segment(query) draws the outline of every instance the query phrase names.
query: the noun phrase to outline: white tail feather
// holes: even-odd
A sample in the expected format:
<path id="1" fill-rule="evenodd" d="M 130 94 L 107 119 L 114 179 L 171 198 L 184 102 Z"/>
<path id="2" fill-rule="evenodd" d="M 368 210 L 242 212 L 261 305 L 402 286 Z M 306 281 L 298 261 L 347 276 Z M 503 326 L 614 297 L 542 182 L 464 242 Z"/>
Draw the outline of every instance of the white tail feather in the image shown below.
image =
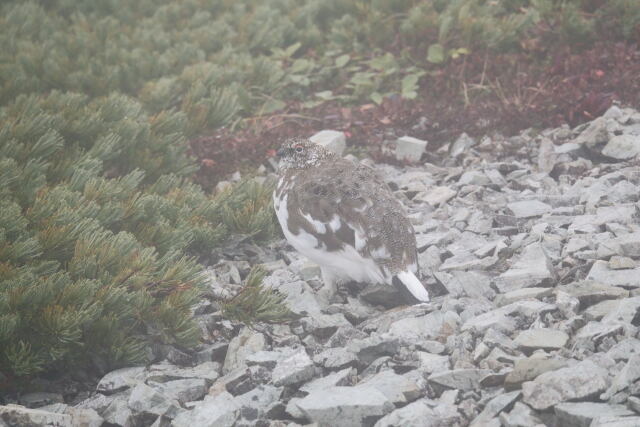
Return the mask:
<path id="1" fill-rule="evenodd" d="M 423 302 L 427 302 L 430 300 L 429 295 L 427 291 L 419 280 L 412 271 L 406 271 L 398 274 L 397 273 L 397 277 L 402 283 L 417 300 Z"/>

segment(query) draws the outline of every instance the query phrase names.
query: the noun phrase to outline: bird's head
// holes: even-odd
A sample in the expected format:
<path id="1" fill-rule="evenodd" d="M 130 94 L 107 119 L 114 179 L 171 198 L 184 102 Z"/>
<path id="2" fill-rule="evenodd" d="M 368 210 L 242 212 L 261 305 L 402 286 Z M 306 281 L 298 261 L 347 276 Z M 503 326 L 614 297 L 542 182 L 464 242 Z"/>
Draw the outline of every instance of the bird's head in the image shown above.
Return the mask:
<path id="1" fill-rule="evenodd" d="M 286 140 L 277 151 L 277 155 L 280 159 L 279 165 L 281 170 L 294 169 L 303 169 L 315 166 L 321 161 L 335 156 L 335 154 L 321 146 L 312 142 L 307 139 L 297 138 Z"/>

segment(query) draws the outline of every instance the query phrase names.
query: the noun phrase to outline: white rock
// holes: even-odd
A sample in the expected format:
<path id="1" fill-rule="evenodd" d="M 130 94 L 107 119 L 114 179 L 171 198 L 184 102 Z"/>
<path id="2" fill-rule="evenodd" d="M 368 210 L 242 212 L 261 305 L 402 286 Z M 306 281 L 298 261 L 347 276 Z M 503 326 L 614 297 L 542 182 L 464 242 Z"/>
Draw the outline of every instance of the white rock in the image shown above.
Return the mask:
<path id="1" fill-rule="evenodd" d="M 27 408 L 19 405 L 10 404 L 5 406 L 0 406 L 0 425 L 5 426 L 41 426 L 64 427 L 73 427 L 71 415 L 66 414 L 62 414 Z"/>
<path id="2" fill-rule="evenodd" d="M 640 136 L 627 134 L 613 136 L 602 150 L 603 155 L 620 160 L 626 160 L 634 158 L 640 154 Z"/>
<path id="3" fill-rule="evenodd" d="M 558 423 L 564 427 L 589 427 L 593 421 L 604 417 L 631 416 L 636 414 L 622 405 L 592 402 L 566 402 L 556 405 L 554 408 Z"/>
<path id="4" fill-rule="evenodd" d="M 394 406 L 385 395 L 375 388 L 366 386 L 358 386 L 356 387 L 333 387 L 312 392 L 307 396 L 297 401 L 296 405 L 310 422 L 314 422 L 323 427 L 341 426 L 348 427 L 360 427 L 366 418 L 370 417 L 383 416 L 393 410 Z"/>
<path id="5" fill-rule="evenodd" d="M 321 145 L 325 148 L 337 154 L 337 155 L 342 156 L 346 148 L 346 137 L 344 133 L 339 131 L 331 130 L 322 130 L 309 138 L 311 142 Z"/>
<path id="6" fill-rule="evenodd" d="M 511 268 L 496 279 L 496 287 L 503 293 L 517 289 L 528 287 L 533 287 L 550 284 L 555 276 L 553 265 L 544 248 L 540 243 L 533 243 L 525 248 L 517 262 L 513 264 Z"/>
<path id="7" fill-rule="evenodd" d="M 551 211 L 552 207 L 549 205 L 538 200 L 524 200 L 522 201 L 512 202 L 507 205 L 508 209 L 512 212 L 515 217 L 520 218 L 528 218 L 540 216 Z"/>
<path id="8" fill-rule="evenodd" d="M 432 188 L 425 192 L 421 192 L 416 195 L 413 200 L 420 202 L 425 202 L 432 206 L 438 206 L 445 203 L 456 195 L 456 191 L 452 190 L 451 188 L 444 186 L 437 186 Z"/>
<path id="9" fill-rule="evenodd" d="M 381 392 L 393 403 L 397 406 L 405 404 L 418 398 L 421 393 L 419 388 L 415 382 L 405 376 L 397 374 L 390 370 L 384 370 L 362 381 L 358 386 L 367 386 L 375 388 Z"/>
<path id="10" fill-rule="evenodd" d="M 276 386 L 285 385 L 291 385 L 306 381 L 313 377 L 315 370 L 315 366 L 313 362 L 309 357 L 303 347 L 299 347 L 290 354 L 278 361 L 272 373 L 272 381 Z"/>
<path id="11" fill-rule="evenodd" d="M 227 392 L 223 392 L 216 396 L 207 396 L 203 401 L 199 401 L 192 410 L 181 412 L 173 421 L 172 427 L 232 427 L 235 423 L 240 411 L 240 406 L 235 400 L 231 394 Z"/>
<path id="12" fill-rule="evenodd" d="M 607 370 L 589 360 L 585 360 L 575 365 L 542 374 L 532 381 L 524 383 L 522 387 L 523 393 L 523 401 L 537 410 L 545 410 L 562 402 L 581 399 L 604 391 L 610 384 Z"/>
<path id="13" fill-rule="evenodd" d="M 521 331 L 515 339 L 515 343 L 522 349 L 531 351 L 537 349 L 556 350 L 564 347 L 569 339 L 569 336 L 563 331 L 546 328 L 538 328 Z"/>
<path id="14" fill-rule="evenodd" d="M 244 365 L 247 356 L 261 350 L 264 350 L 266 346 L 266 339 L 264 335 L 258 332 L 255 332 L 250 329 L 245 327 L 240 333 L 240 334 L 231 340 L 225 359 L 222 372 L 226 374 Z"/>
<path id="15" fill-rule="evenodd" d="M 407 161 L 411 163 L 416 163 L 419 161 L 427 146 L 428 141 L 422 140 L 408 136 L 404 136 L 397 139 L 396 143 L 395 154 L 396 159 L 400 161 Z"/>

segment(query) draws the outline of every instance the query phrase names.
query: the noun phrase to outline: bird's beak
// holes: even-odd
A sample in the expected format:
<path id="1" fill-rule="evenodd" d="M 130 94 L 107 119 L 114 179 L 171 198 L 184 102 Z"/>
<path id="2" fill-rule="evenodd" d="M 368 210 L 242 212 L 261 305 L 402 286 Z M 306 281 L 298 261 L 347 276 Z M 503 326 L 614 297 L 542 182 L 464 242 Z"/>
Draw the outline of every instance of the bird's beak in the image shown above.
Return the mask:
<path id="1" fill-rule="evenodd" d="M 286 150 L 283 146 L 276 151 L 276 156 L 278 157 L 282 157 L 286 154 Z"/>

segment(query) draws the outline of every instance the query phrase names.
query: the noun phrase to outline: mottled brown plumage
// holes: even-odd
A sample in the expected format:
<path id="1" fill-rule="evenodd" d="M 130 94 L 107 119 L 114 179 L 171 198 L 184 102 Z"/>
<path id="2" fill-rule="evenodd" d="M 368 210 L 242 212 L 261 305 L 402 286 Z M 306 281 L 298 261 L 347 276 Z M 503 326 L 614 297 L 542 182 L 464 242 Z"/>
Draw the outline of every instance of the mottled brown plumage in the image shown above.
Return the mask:
<path id="1" fill-rule="evenodd" d="M 294 139 L 287 142 L 279 151 L 283 158 L 281 162 L 281 177 L 274 194 L 274 202 L 283 231 L 293 246 L 323 267 L 323 276 L 340 279 L 365 280 L 392 284 L 394 276 L 407 271 L 414 273 L 418 271 L 416 244 L 413 227 L 406 217 L 402 206 L 384 182 L 369 167 L 346 160 L 307 140 Z M 339 257 L 347 256 L 357 264 L 340 265 Z M 359 255 L 367 270 L 360 273 L 357 263 Z M 333 253 L 336 259 L 330 258 Z"/>

